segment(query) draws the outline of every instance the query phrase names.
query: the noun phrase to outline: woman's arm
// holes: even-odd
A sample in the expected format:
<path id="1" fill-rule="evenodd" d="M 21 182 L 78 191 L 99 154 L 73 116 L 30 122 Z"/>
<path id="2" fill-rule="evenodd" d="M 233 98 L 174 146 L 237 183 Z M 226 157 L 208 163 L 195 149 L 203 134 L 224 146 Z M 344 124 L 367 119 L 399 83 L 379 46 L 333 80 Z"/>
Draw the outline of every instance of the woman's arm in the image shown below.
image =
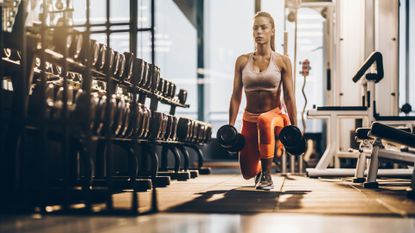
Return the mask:
<path id="1" fill-rule="evenodd" d="M 286 105 L 290 120 L 292 125 L 298 126 L 297 125 L 297 112 L 295 96 L 293 88 L 292 67 L 289 57 L 285 56 L 283 56 L 284 69 L 283 70 L 282 75 L 283 89 L 284 101 Z"/>
<path id="2" fill-rule="evenodd" d="M 242 69 L 241 69 L 244 59 L 243 55 L 238 57 L 235 63 L 235 67 L 233 85 L 233 90 L 232 95 L 230 100 L 229 115 L 229 123 L 230 125 L 234 125 L 237 117 L 241 101 L 242 93 L 242 86 L 243 88 L 242 81 L 242 72 L 241 74 Z"/>

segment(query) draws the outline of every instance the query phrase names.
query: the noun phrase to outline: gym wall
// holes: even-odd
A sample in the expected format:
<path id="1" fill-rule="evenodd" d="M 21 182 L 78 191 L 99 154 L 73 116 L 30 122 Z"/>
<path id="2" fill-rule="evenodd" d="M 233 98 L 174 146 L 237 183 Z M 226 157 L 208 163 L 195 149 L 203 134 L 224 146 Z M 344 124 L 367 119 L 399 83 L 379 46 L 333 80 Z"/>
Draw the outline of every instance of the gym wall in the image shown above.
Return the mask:
<path id="1" fill-rule="evenodd" d="M 361 91 L 360 84 L 352 82 L 352 78 L 365 59 L 364 54 L 364 36 L 365 2 L 360 0 L 340 0 L 336 2 L 336 21 L 335 52 L 336 56 L 335 61 L 335 66 L 336 70 L 333 76 L 333 89 L 334 105 L 341 106 L 354 106 L 361 105 Z M 350 132 L 354 127 L 354 120 L 342 120 L 340 127 L 340 135 L 345 135 L 339 139 L 341 148 L 345 149 L 349 148 L 350 142 Z"/>

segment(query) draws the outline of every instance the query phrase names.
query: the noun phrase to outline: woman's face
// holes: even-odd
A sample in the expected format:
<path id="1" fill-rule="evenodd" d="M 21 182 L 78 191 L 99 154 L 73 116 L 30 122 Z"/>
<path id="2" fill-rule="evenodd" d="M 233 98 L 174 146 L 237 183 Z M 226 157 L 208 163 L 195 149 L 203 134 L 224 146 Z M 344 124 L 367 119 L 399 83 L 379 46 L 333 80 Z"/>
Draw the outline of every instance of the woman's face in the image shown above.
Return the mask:
<path id="1" fill-rule="evenodd" d="M 267 17 L 263 17 L 259 16 L 254 19 L 253 30 L 253 35 L 254 39 L 257 44 L 264 44 L 269 43 L 270 39 L 271 41 L 271 36 L 274 35 L 274 30 L 270 21 Z"/>

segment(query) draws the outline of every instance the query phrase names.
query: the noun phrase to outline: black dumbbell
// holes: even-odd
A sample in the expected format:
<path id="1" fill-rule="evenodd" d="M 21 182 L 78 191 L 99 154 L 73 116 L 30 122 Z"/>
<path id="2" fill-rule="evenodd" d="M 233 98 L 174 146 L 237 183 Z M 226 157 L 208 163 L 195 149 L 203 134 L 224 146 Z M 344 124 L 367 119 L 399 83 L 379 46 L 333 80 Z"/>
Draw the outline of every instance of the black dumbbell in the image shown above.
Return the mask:
<path id="1" fill-rule="evenodd" d="M 174 97 L 176 93 L 176 83 L 175 85 L 172 81 L 171 86 L 172 84 L 170 93 L 169 98 L 174 98 Z"/>
<path id="2" fill-rule="evenodd" d="M 141 78 L 142 80 L 142 64 L 141 59 L 137 58 L 134 59 L 133 67 L 133 71 L 131 81 L 132 84 L 136 86 L 139 86 L 139 82 L 140 83 L 142 82 Z"/>
<path id="3" fill-rule="evenodd" d="M 96 135 L 101 135 L 102 130 L 103 128 L 105 116 L 105 111 L 107 102 L 106 99 L 107 98 L 105 95 L 101 95 L 101 96 L 97 93 L 93 93 L 92 98 L 98 98 L 98 103 L 96 109 L 95 115 L 93 119 L 92 133 Z"/>
<path id="4" fill-rule="evenodd" d="M 206 137 L 204 142 L 206 143 L 210 141 L 211 139 L 212 131 L 212 127 L 209 125 L 206 131 Z"/>
<path id="5" fill-rule="evenodd" d="M 161 131 L 162 131 L 163 125 L 163 121 L 164 117 L 163 113 L 157 112 L 155 112 L 151 120 L 151 130 L 150 137 L 155 139 L 159 139 Z"/>
<path id="6" fill-rule="evenodd" d="M 118 136 L 122 137 L 126 137 L 128 129 L 129 129 L 130 125 L 131 122 L 130 122 L 132 115 L 131 108 L 131 104 L 129 100 L 127 99 L 125 99 L 125 105 L 124 112 L 123 125 L 120 132 Z"/>
<path id="7" fill-rule="evenodd" d="M 112 129 L 114 134 L 116 135 L 120 135 L 123 130 L 124 121 L 126 110 L 126 102 L 124 98 L 120 95 L 118 95 L 116 99 L 117 102 L 115 110 L 113 126 Z"/>
<path id="8" fill-rule="evenodd" d="M 107 47 L 105 59 L 104 64 L 102 70 L 105 74 L 108 72 L 109 72 L 111 76 L 114 76 L 113 69 L 114 62 L 115 56 L 115 52 L 112 48 L 108 47 Z"/>
<path id="9" fill-rule="evenodd" d="M 231 125 L 225 125 L 221 127 L 220 127 L 217 132 L 217 138 L 218 142 L 222 147 L 231 152 L 237 152 L 241 150 L 245 145 L 245 139 L 243 135 L 239 133 L 235 127 Z"/>
<path id="10" fill-rule="evenodd" d="M 146 65 L 144 60 L 140 58 L 137 58 L 138 67 L 138 71 L 139 81 L 137 84 L 140 88 L 141 87 L 146 83 L 147 79 L 147 74 Z"/>
<path id="11" fill-rule="evenodd" d="M 143 73 L 142 71 L 143 79 L 142 78 L 141 83 L 139 85 L 140 87 L 145 88 L 147 87 L 149 82 L 150 82 L 150 68 L 149 64 L 145 61 L 143 59 L 142 65 Z"/>
<path id="12" fill-rule="evenodd" d="M 119 74 L 119 69 L 120 65 L 119 67 L 120 59 L 120 53 L 119 53 L 116 51 L 114 51 L 114 55 L 113 62 L 111 66 L 111 70 L 110 72 L 112 76 L 113 74 L 114 78 L 119 79 L 118 72 Z"/>
<path id="13" fill-rule="evenodd" d="M 138 105 L 134 102 L 132 101 L 128 104 L 130 104 L 130 113 L 128 126 L 129 127 L 125 128 L 125 133 L 124 131 L 123 137 L 130 138 L 133 136 L 133 133 L 137 126 L 138 110 Z"/>
<path id="14" fill-rule="evenodd" d="M 157 90 L 158 90 L 158 88 L 160 77 L 160 68 L 154 65 L 152 65 L 151 67 L 152 71 L 151 69 L 152 74 L 151 76 L 152 80 L 151 89 L 149 89 L 153 92 Z"/>
<path id="15" fill-rule="evenodd" d="M 178 125 L 179 117 L 173 116 L 173 122 L 171 139 L 174 141 L 178 140 L 177 139 L 177 129 Z"/>
<path id="16" fill-rule="evenodd" d="M 182 104 L 185 104 L 187 99 L 187 91 L 183 89 L 180 89 L 178 95 L 179 102 Z"/>
<path id="17" fill-rule="evenodd" d="M 144 121 L 143 130 L 144 128 L 143 134 L 143 138 L 147 138 L 146 139 L 150 137 L 150 123 L 153 117 L 153 116 L 152 112 L 148 108 L 144 106 Z"/>
<path id="18" fill-rule="evenodd" d="M 74 99 L 74 110 L 70 113 L 71 121 L 80 125 L 84 131 L 84 132 L 88 131 L 93 130 L 95 126 L 96 116 L 99 107 L 100 101 L 98 93 L 91 93 L 90 100 L 88 104 L 88 95 L 80 89 L 76 91 Z M 89 111 L 89 116 L 84 114 Z M 104 121 L 102 117 L 101 122 Z M 92 132 L 93 134 L 96 132 Z"/>
<path id="19" fill-rule="evenodd" d="M 153 66 L 155 65 L 146 62 L 146 77 L 147 77 L 146 81 L 143 85 L 142 87 L 147 90 L 151 90 L 151 87 L 153 82 L 152 78 L 153 80 Z"/>
<path id="20" fill-rule="evenodd" d="M 125 55 L 120 53 L 118 53 L 119 55 L 118 69 L 117 67 L 118 72 L 115 75 L 115 76 L 118 80 L 123 81 L 124 74 L 125 70 L 126 62 Z"/>
<path id="21" fill-rule="evenodd" d="M 107 49 L 108 49 L 106 45 L 101 43 L 99 43 L 98 57 L 97 61 L 95 65 L 96 70 L 101 71 L 103 71 L 105 63 L 106 63 L 107 59 Z"/>
<path id="22" fill-rule="evenodd" d="M 29 112 L 34 118 L 45 116 L 43 117 L 49 118 L 51 117 L 51 113 L 54 105 L 55 96 L 55 92 L 56 86 L 53 84 L 38 84 L 34 86 L 32 93 L 29 100 Z M 45 112 L 41 112 L 42 108 L 38 105 L 42 103 L 46 103 L 46 107 Z"/>
<path id="23" fill-rule="evenodd" d="M 74 31 L 71 45 L 69 49 L 68 56 L 76 60 L 79 59 L 81 52 L 83 44 L 84 38 L 83 34 L 79 32 L 75 31 Z"/>
<path id="24" fill-rule="evenodd" d="M 136 112 L 137 110 L 136 117 L 132 119 L 135 120 L 135 126 L 133 129 L 132 136 L 130 137 L 135 138 L 140 138 L 141 136 L 142 127 L 144 114 L 144 109 L 143 111 L 142 104 L 140 103 L 136 103 Z"/>
<path id="25" fill-rule="evenodd" d="M 190 119 L 182 117 L 181 116 L 178 120 L 177 129 L 177 139 L 180 141 L 186 141 L 189 133 L 188 134 L 189 129 Z"/>
<path id="26" fill-rule="evenodd" d="M 133 74 L 134 63 L 135 57 L 133 53 L 125 52 L 124 51 L 125 61 L 125 68 L 123 74 L 123 81 L 130 82 L 132 82 L 131 81 Z"/>
<path id="27" fill-rule="evenodd" d="M 100 47 L 97 41 L 95 40 L 88 40 L 90 41 L 86 41 L 84 46 L 85 46 L 81 53 L 81 58 L 80 62 L 85 63 L 86 63 L 87 59 L 91 59 L 91 64 L 94 68 L 97 65 L 98 61 L 99 54 L 100 50 Z M 86 50 L 87 43 L 89 43 L 90 49 L 91 52 L 89 54 Z"/>
<path id="28" fill-rule="evenodd" d="M 56 99 L 55 97 L 52 113 L 52 118 L 57 119 L 58 119 L 62 116 L 64 104 L 64 96 L 65 94 L 64 87 L 60 87 L 56 95 Z M 72 86 L 68 86 L 66 90 L 66 98 L 67 108 L 68 112 L 73 111 L 74 106 L 73 103 L 74 91 Z"/>
<path id="29" fill-rule="evenodd" d="M 168 116 L 167 114 L 163 114 L 162 123 L 161 132 L 160 130 L 159 139 L 162 140 L 166 140 L 166 135 L 168 130 L 167 125 L 168 127 Z"/>
<path id="30" fill-rule="evenodd" d="M 164 80 L 163 78 L 159 78 L 158 80 L 157 89 L 155 91 L 159 94 L 161 94 L 163 90 L 164 86 Z"/>
<path id="31" fill-rule="evenodd" d="M 290 154 L 296 156 L 300 156 L 305 152 L 306 148 L 306 143 L 305 139 L 300 130 L 298 127 L 291 125 L 284 127 L 281 131 L 278 137 L 281 142 L 284 146 L 285 150 Z"/>

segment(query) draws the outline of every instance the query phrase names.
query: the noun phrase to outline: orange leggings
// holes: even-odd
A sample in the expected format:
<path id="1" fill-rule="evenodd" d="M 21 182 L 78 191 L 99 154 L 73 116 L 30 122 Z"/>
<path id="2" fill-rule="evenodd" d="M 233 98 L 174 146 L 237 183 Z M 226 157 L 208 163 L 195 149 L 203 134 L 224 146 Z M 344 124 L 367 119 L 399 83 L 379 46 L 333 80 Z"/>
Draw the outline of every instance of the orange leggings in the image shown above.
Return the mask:
<path id="1" fill-rule="evenodd" d="M 290 124 L 289 118 L 285 113 L 284 115 L 278 107 L 267 112 L 259 114 L 252 113 L 245 111 L 243 115 L 243 123 L 241 133 L 246 138 L 246 143 L 244 147 L 240 152 L 239 157 L 241 172 L 245 179 L 250 179 L 257 175 L 261 170 L 260 159 L 273 158 L 275 153 L 275 136 L 278 136 L 282 128 Z M 282 146 L 278 141 L 277 145 L 281 150 Z"/>

